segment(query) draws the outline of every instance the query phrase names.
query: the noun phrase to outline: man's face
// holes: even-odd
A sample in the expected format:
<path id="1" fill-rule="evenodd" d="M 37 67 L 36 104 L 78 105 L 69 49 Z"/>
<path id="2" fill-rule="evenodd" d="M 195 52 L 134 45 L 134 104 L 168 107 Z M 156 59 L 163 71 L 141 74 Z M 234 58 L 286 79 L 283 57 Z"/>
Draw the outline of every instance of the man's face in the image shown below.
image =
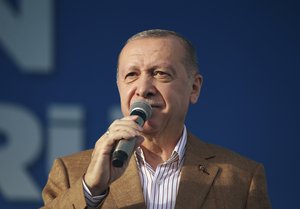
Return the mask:
<path id="1" fill-rule="evenodd" d="M 182 128 L 188 108 L 190 102 L 195 103 L 199 95 L 201 84 L 201 78 L 199 74 L 188 77 L 187 71 L 183 61 L 185 56 L 185 49 L 180 41 L 174 37 L 165 37 L 163 38 L 143 38 L 130 41 L 123 49 L 119 57 L 118 74 L 117 83 L 121 101 L 121 108 L 124 115 L 127 116 L 130 114 L 130 106 L 134 101 L 141 100 L 147 101 L 151 105 L 153 110 L 151 118 L 144 124 L 144 132 L 147 134 L 158 134 L 164 131 L 171 131 L 175 129 Z"/>

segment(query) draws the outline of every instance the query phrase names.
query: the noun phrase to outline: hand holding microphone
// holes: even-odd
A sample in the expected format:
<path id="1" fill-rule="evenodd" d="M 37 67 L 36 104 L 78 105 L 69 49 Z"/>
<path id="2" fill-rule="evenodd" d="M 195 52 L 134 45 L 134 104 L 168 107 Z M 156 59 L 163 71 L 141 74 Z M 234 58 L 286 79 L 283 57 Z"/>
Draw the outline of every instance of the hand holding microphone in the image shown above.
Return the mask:
<path id="1" fill-rule="evenodd" d="M 130 110 L 131 112 L 129 116 L 114 121 L 109 128 L 109 134 L 103 134 L 96 143 L 87 171 L 84 177 L 86 183 L 93 195 L 98 195 L 103 193 L 108 188 L 110 184 L 121 176 L 124 172 L 127 166 L 124 166 L 130 158 L 136 145 L 138 137 L 141 135 L 141 128 L 147 119 L 151 118 L 152 109 L 150 105 L 143 101 L 137 101 L 132 104 Z M 141 144 L 141 141 L 137 142 Z"/>
<path id="2" fill-rule="evenodd" d="M 117 145 L 113 153 L 112 158 L 112 165 L 115 167 L 122 167 L 126 160 L 131 156 L 136 143 L 136 137 L 134 137 L 128 140 L 120 140 Z M 148 103 L 142 101 L 138 101 L 134 103 L 133 103 L 131 107 L 131 111 L 130 115 L 137 115 L 138 117 L 136 121 L 137 124 L 142 127 L 146 121 L 147 120 L 151 117 L 152 112 L 152 108 L 151 107 Z"/>

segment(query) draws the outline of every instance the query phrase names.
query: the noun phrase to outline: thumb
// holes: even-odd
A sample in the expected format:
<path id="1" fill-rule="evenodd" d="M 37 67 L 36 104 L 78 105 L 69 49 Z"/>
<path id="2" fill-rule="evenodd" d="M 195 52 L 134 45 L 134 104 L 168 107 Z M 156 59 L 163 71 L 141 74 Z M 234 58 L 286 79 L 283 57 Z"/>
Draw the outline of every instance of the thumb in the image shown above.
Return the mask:
<path id="1" fill-rule="evenodd" d="M 142 136 L 137 136 L 136 139 L 135 149 L 141 145 L 144 140 L 144 137 Z"/>

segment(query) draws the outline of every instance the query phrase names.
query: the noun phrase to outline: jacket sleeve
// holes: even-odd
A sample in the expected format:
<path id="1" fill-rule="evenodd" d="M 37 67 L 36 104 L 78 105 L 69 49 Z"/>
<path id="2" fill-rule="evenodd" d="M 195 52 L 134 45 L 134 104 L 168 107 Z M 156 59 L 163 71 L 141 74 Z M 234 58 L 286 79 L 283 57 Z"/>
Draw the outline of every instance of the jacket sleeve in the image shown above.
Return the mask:
<path id="1" fill-rule="evenodd" d="M 256 168 L 253 175 L 252 179 L 250 183 L 248 194 L 247 204 L 246 205 L 246 209 L 271 209 L 271 203 L 270 203 L 267 191 L 267 186 L 264 168 L 260 163 Z"/>
<path id="2" fill-rule="evenodd" d="M 82 177 L 77 179 L 74 183 L 70 183 L 67 170 L 62 160 L 60 159 L 56 159 L 52 168 L 49 174 L 48 180 L 42 192 L 43 201 L 45 205 L 41 208 L 70 209 L 74 208 L 78 209 L 82 209 L 87 208 L 84 195 L 82 181 Z"/>

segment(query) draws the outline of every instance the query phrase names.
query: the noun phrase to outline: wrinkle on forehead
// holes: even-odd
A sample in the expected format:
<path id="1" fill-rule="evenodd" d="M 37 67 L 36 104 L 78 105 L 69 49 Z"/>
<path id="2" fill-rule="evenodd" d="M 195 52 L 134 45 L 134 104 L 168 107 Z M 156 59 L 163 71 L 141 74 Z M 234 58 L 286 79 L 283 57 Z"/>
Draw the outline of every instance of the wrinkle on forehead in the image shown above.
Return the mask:
<path id="1" fill-rule="evenodd" d="M 141 39 L 134 40 L 128 43 L 123 49 L 120 54 L 119 61 L 119 68 L 121 64 L 126 67 L 138 64 L 141 66 L 154 65 L 159 65 L 164 64 L 162 65 L 169 66 L 173 62 L 178 62 L 178 58 L 181 62 L 184 58 L 184 49 L 180 41 L 176 39 L 172 38 L 147 38 Z M 153 40 L 156 40 L 160 42 L 160 44 L 153 44 Z M 124 63 L 123 60 L 129 58 L 130 61 Z M 175 53 L 178 57 L 173 54 Z M 152 42 L 152 44 L 148 42 Z M 142 42 L 144 43 L 137 43 Z"/>

